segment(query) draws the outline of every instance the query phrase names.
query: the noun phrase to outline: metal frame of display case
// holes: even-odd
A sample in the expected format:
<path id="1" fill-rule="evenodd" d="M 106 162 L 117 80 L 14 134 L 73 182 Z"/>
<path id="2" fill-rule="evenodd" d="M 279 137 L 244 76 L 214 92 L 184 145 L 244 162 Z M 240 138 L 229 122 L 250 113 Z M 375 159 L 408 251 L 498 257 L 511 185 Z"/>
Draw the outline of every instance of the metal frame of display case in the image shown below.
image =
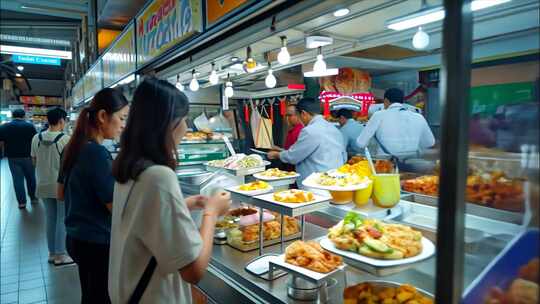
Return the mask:
<path id="1" fill-rule="evenodd" d="M 465 198 L 468 163 L 469 119 L 469 98 L 471 71 L 472 33 L 472 22 L 471 0 L 444 0 L 445 17 L 443 24 L 443 36 L 441 78 L 442 123 L 441 132 L 441 144 L 440 161 L 441 166 L 438 211 L 436 275 L 436 303 L 457 303 L 461 301 L 463 288 L 464 256 Z"/>

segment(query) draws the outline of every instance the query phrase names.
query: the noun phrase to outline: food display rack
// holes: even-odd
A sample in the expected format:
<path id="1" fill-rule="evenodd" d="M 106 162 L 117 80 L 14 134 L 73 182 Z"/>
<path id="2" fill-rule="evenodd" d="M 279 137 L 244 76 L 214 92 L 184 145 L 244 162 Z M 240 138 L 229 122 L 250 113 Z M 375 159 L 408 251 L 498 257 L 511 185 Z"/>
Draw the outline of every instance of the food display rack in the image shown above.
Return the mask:
<path id="1" fill-rule="evenodd" d="M 251 261 L 246 265 L 246 269 L 249 273 L 268 280 L 273 280 L 280 276 L 287 274 L 284 272 L 277 274 L 273 272 L 270 276 L 270 271 L 269 261 L 276 255 L 272 254 L 264 254 L 263 220 L 263 210 L 265 209 L 276 212 L 280 214 L 280 225 L 281 229 L 280 236 L 280 252 L 284 253 L 284 244 L 285 240 L 284 233 L 284 216 L 301 217 L 301 239 L 304 240 L 305 234 L 305 214 L 313 212 L 327 207 L 329 204 L 330 197 L 325 197 L 313 203 L 305 204 L 298 204 L 298 206 L 288 206 L 289 204 L 279 204 L 268 201 L 265 197 L 273 193 L 254 196 L 247 195 L 230 188 L 231 200 L 241 202 L 255 206 L 259 208 L 259 256 Z"/>
<path id="2" fill-rule="evenodd" d="M 207 171 L 214 172 L 219 171 L 223 171 L 232 175 L 237 176 L 243 176 L 243 177 L 257 173 L 265 171 L 266 167 L 267 166 L 271 164 L 271 163 L 267 161 L 263 161 L 263 165 L 258 167 L 249 168 L 231 169 L 220 167 L 212 166 L 207 163 L 204 164 L 205 167 Z"/>

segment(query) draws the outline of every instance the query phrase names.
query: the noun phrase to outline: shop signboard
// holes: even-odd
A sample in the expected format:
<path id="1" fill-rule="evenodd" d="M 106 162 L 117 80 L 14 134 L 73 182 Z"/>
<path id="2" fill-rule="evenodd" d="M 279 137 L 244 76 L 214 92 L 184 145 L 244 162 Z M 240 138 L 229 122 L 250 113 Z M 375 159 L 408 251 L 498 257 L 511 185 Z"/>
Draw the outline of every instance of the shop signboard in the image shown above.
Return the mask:
<path id="1" fill-rule="evenodd" d="M 136 36 L 137 58 L 137 66 L 139 67 L 143 65 L 172 47 L 190 37 L 194 34 L 202 31 L 202 25 L 201 2 L 197 0 L 154 0 L 137 16 L 136 21 L 137 34 Z"/>
<path id="2" fill-rule="evenodd" d="M 206 27 L 210 27 L 224 19 L 224 17 L 228 16 L 238 10 L 243 6 L 250 1 L 244 0 L 232 0 L 228 1 L 220 0 L 206 0 Z"/>
<path id="3" fill-rule="evenodd" d="M 85 75 L 83 79 L 83 83 L 84 99 L 88 98 L 93 97 L 93 95 L 102 89 L 103 72 L 102 71 L 101 59 L 98 59 L 95 64 L 91 67 Z"/>
<path id="4" fill-rule="evenodd" d="M 136 68 L 134 24 L 132 22 L 116 40 L 103 56 L 102 58 L 103 78 L 103 85 L 106 87 L 120 80 L 129 74 L 135 71 Z"/>
<path id="5" fill-rule="evenodd" d="M 54 58 L 37 56 L 23 55 L 13 55 L 12 58 L 13 62 L 16 63 L 36 64 L 43 65 L 49 65 L 60 66 L 61 64 L 61 59 L 59 58 Z"/>
<path id="6" fill-rule="evenodd" d="M 511 83 L 491 85 L 472 87 L 470 92 L 471 108 L 471 112 L 474 114 L 480 113 L 485 114 L 494 114 L 500 106 L 535 101 L 535 90 L 533 82 L 519 82 L 517 83 Z"/>

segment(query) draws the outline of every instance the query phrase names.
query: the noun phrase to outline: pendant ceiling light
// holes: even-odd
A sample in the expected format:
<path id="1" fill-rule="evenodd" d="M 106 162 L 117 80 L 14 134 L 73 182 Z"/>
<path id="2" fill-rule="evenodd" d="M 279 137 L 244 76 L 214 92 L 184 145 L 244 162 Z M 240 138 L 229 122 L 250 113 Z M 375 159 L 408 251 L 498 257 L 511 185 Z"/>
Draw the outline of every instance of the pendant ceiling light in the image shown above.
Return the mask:
<path id="1" fill-rule="evenodd" d="M 227 98 L 231 98 L 234 94 L 234 91 L 232 86 L 232 82 L 230 80 L 230 75 L 228 75 L 225 90 L 225 95 Z"/>
<path id="2" fill-rule="evenodd" d="M 196 71 L 194 70 L 192 70 L 192 79 L 189 85 L 190 90 L 194 92 L 199 90 L 199 85 L 198 81 L 196 77 Z"/>
<path id="3" fill-rule="evenodd" d="M 417 33 L 413 36 L 412 43 L 413 47 L 420 50 L 424 49 L 429 45 L 430 39 L 428 34 L 422 30 L 422 27 L 419 27 Z"/>
<path id="4" fill-rule="evenodd" d="M 250 48 L 248 45 L 246 52 L 246 59 L 243 64 L 243 68 L 247 73 L 251 73 L 254 72 L 257 66 L 257 64 L 255 60 L 252 56 L 251 46 Z"/>
<path id="5" fill-rule="evenodd" d="M 215 69 L 215 63 L 212 63 L 212 70 L 209 77 L 209 81 L 212 85 L 216 85 L 219 81 L 219 78 Z"/>
<path id="6" fill-rule="evenodd" d="M 281 36 L 281 47 L 280 51 L 277 56 L 277 59 L 280 64 L 284 65 L 289 63 L 291 58 L 287 48 L 287 40 L 286 36 Z"/>
<path id="7" fill-rule="evenodd" d="M 322 47 L 318 47 L 318 53 L 316 61 L 313 66 L 313 71 L 316 72 L 321 73 L 325 71 L 326 71 L 326 64 L 323 58 L 322 51 Z"/>
<path id="8" fill-rule="evenodd" d="M 269 62 L 268 64 L 268 68 L 269 66 L 268 73 L 268 74 L 265 79 L 265 84 L 267 88 L 273 88 L 275 87 L 277 83 L 277 79 L 276 78 L 273 74 L 273 71 Z"/>
<path id="9" fill-rule="evenodd" d="M 184 87 L 180 81 L 180 76 L 178 73 L 176 83 L 175 85 L 178 90 L 183 91 L 184 91 Z"/>

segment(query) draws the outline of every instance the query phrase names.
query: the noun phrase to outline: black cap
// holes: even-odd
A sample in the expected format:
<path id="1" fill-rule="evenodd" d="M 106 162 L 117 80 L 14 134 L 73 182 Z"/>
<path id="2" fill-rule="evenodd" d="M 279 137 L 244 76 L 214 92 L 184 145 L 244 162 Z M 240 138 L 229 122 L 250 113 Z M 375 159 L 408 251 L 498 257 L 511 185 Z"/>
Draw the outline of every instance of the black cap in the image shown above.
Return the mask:
<path id="1" fill-rule="evenodd" d="M 12 111 L 12 117 L 15 118 L 24 118 L 26 114 L 24 110 L 22 109 L 16 109 Z"/>
<path id="2" fill-rule="evenodd" d="M 392 103 L 403 103 L 404 98 L 404 94 L 403 91 L 397 88 L 391 88 L 387 90 L 386 89 L 384 96 L 384 98 L 389 100 L 391 104 Z"/>
<path id="3" fill-rule="evenodd" d="M 298 112 L 299 114 L 302 110 L 303 111 L 313 114 L 319 114 L 321 113 L 321 109 L 319 101 L 313 98 L 311 98 L 305 97 L 300 100 L 296 106 Z"/>

